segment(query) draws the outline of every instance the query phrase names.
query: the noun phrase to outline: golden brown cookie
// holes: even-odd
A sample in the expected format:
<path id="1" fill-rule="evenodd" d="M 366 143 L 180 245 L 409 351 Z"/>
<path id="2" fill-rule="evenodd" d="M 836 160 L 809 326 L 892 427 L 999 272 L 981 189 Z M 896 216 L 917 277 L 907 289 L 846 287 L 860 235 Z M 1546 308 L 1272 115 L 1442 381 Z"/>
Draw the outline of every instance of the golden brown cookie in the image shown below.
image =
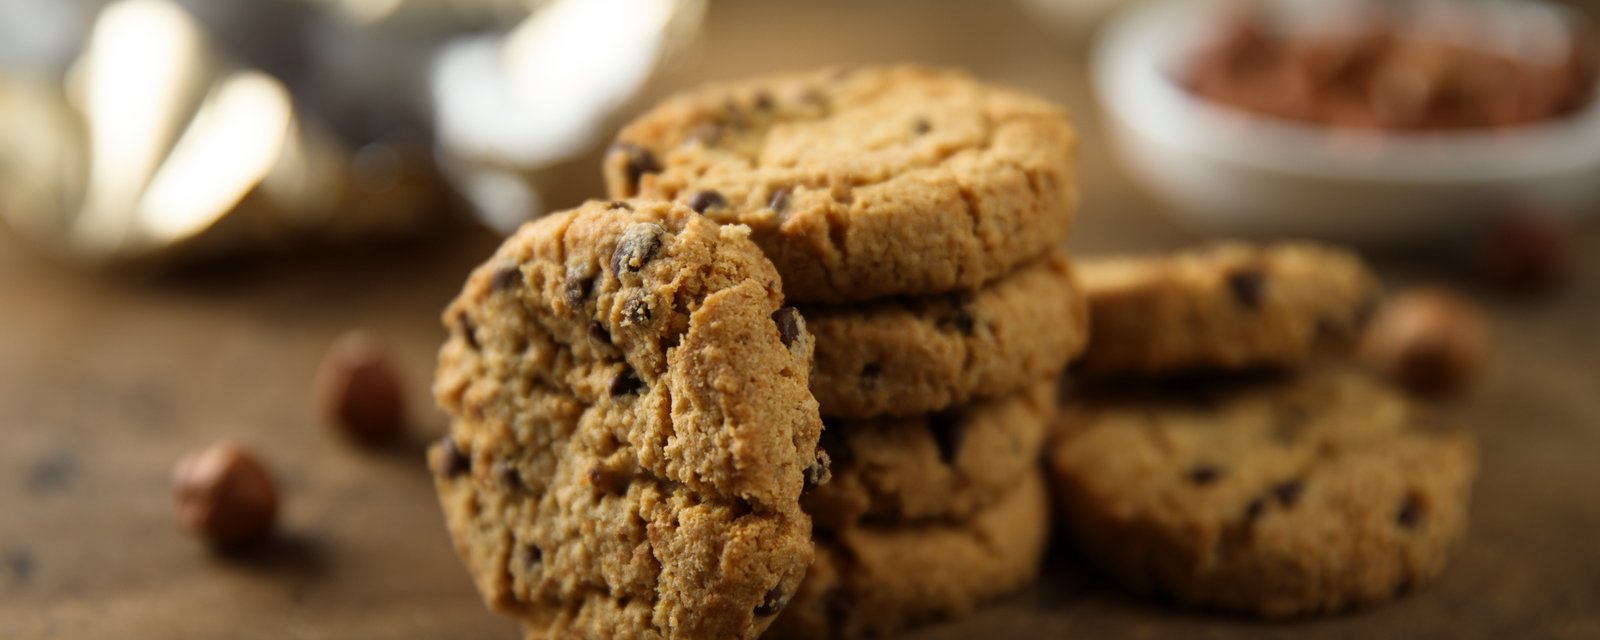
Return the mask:
<path id="1" fill-rule="evenodd" d="M 802 506 L 820 529 L 842 530 L 865 519 L 899 522 L 964 519 L 997 502 L 1035 470 L 1055 413 L 1055 383 L 1036 383 L 1018 393 L 924 416 L 829 423 L 820 443 L 831 459 L 832 479 L 802 497 Z"/>
<path id="2" fill-rule="evenodd" d="M 1048 539 L 1049 521 L 1048 498 L 1042 473 L 1030 472 L 1001 501 L 965 521 L 911 525 L 873 524 L 849 529 L 818 543 L 817 561 L 799 591 L 768 633 L 769 638 L 853 638 L 889 636 L 919 623 L 964 614 L 984 602 L 1014 591 L 1035 578 Z"/>
<path id="3" fill-rule="evenodd" d="M 980 398 L 990 398 L 1013 393 L 1040 379 L 1053 379 L 1085 348 L 1090 332 L 1085 302 L 1069 262 L 1061 251 L 1056 251 L 975 292 L 913 298 L 898 298 L 853 305 L 807 305 L 800 308 L 818 342 L 811 384 L 824 416 L 851 419 L 879 416 L 911 416 L 939 411 Z"/>
<path id="4" fill-rule="evenodd" d="M 1390 600 L 1438 575 L 1466 529 L 1469 491 L 1477 467 L 1474 441 L 1468 433 L 1441 427 L 1399 393 L 1354 370 L 1325 369 L 1290 378 L 1208 384 L 1193 388 L 1113 394 L 1088 390 L 1064 412 L 1059 439 L 1047 456 L 1069 529 L 1089 557 L 1134 591 L 1169 595 L 1184 603 L 1277 617 L 1333 612 Z"/>
<path id="5" fill-rule="evenodd" d="M 806 385 L 813 342 L 797 312 L 783 305 L 779 278 L 742 226 L 721 226 L 671 202 L 595 202 L 527 224 L 476 271 L 443 316 L 451 335 L 441 351 L 435 387 L 438 403 L 454 417 L 451 432 L 429 454 L 453 541 L 490 607 L 521 619 L 530 637 L 753 638 L 767 627 L 800 583 L 812 558 L 811 523 L 798 504 L 804 484 L 825 479 L 825 460 L 815 446 L 822 425 Z"/>
<path id="6" fill-rule="evenodd" d="M 1319 245 L 1295 243 L 1259 245 L 1227 243 L 1170 254 L 1078 259 L 1078 278 L 1087 296 L 1093 337 L 1077 366 L 1086 374 L 1141 375 L 1302 366 L 1322 356 L 1352 352 L 1379 299 L 1379 283 L 1357 256 L 1344 250 Z"/>
<path id="7" fill-rule="evenodd" d="M 961 72 L 910 65 L 783 75 L 697 88 L 665 101 L 623 128 L 603 164 L 611 196 L 674 199 L 719 220 L 749 224 L 755 240 L 776 264 L 791 301 L 847 301 L 974 289 L 1045 253 L 1065 238 L 1077 207 L 1075 133 L 1061 108 L 1015 90 L 986 85 Z"/>

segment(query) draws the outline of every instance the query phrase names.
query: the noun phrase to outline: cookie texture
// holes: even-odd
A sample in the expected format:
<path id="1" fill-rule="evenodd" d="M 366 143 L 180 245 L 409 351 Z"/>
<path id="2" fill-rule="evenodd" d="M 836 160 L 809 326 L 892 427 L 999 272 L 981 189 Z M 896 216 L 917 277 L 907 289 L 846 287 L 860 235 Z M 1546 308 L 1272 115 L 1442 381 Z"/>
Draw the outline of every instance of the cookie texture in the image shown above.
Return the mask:
<path id="1" fill-rule="evenodd" d="M 1086 555 L 1135 591 L 1169 596 L 1187 604 L 1279 617 L 1333 612 L 1388 601 L 1440 574 L 1466 527 L 1469 492 L 1476 470 L 1475 442 L 1467 433 L 1442 426 L 1398 393 L 1353 370 L 1321 370 L 1292 379 L 1254 381 L 1241 388 L 1224 386 L 1083 400 L 1065 410 L 1058 441 L 1048 456 L 1059 501 Z"/>
<path id="2" fill-rule="evenodd" d="M 792 301 L 842 301 L 976 289 L 1063 241 L 1077 208 L 1075 133 L 1062 109 L 1018 91 L 983 84 L 961 72 L 914 66 L 898 66 L 784 75 L 703 87 L 668 99 L 621 130 L 602 167 L 612 197 L 643 196 L 681 201 L 721 221 L 746 223 L 784 278 L 786 292 Z"/>
<path id="3" fill-rule="evenodd" d="M 909 416 L 939 411 L 973 400 L 1012 393 L 1037 380 L 1056 377 L 1089 341 L 1089 322 L 1084 299 L 1069 261 L 1059 250 L 975 292 L 889 299 L 856 305 L 809 305 L 800 307 L 818 341 L 811 386 L 825 416 L 856 419 L 877 416 Z"/>
<path id="4" fill-rule="evenodd" d="M 867 519 L 880 522 L 947 521 L 965 519 L 999 501 L 1036 469 L 1055 414 L 1055 384 L 1038 382 L 1018 393 L 924 416 L 828 423 L 821 445 L 831 459 L 832 479 L 802 498 L 802 505 L 819 529 L 841 530 Z"/>
<path id="5" fill-rule="evenodd" d="M 788 639 L 885 637 L 921 623 L 968 613 L 979 604 L 1014 591 L 1035 578 L 1049 534 L 1049 503 L 1042 474 L 1035 469 L 999 502 L 962 522 L 911 525 L 871 524 L 846 530 L 818 544 L 817 560 L 800 589 L 766 637 Z"/>
<path id="6" fill-rule="evenodd" d="M 1086 294 L 1094 336 L 1078 365 L 1084 373 L 1145 375 L 1217 370 L 1297 367 L 1331 354 L 1346 354 L 1353 350 L 1378 301 L 1379 284 L 1357 256 L 1341 249 L 1302 243 L 1262 245 L 1228 243 L 1171 254 L 1077 260 L 1079 279 Z"/>
<path id="7" fill-rule="evenodd" d="M 801 581 L 813 555 L 810 521 L 798 504 L 805 483 L 825 480 L 826 464 L 816 445 L 822 423 L 806 386 L 813 341 L 797 311 L 783 305 L 778 275 L 740 226 L 721 226 L 670 202 L 594 202 L 525 225 L 474 273 L 443 315 L 450 337 L 442 348 L 434 387 L 438 403 L 454 418 L 450 433 L 428 453 L 447 523 L 459 552 L 490 607 L 521 619 L 530 638 L 754 638 L 768 626 Z"/>

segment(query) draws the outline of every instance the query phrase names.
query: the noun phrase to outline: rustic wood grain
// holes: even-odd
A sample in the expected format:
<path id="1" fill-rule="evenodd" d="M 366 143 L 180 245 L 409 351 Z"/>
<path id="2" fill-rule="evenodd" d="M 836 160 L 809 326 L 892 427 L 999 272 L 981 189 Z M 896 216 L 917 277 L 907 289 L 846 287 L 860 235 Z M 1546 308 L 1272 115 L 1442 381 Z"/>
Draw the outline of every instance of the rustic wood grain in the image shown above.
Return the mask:
<path id="1" fill-rule="evenodd" d="M 515 626 L 484 611 L 449 546 L 421 460 L 421 443 L 443 428 L 426 395 L 433 351 L 443 336 L 436 313 L 495 241 L 483 232 L 456 230 L 419 244 L 207 265 L 155 280 L 91 276 L 52 266 L 0 232 L 0 576 L 0 638 L 514 638 Z M 1552 298 L 1519 303 L 1480 295 L 1496 324 L 1498 348 L 1492 373 L 1474 396 L 1450 409 L 1482 436 L 1484 457 L 1470 536 L 1458 560 L 1438 583 L 1392 606 L 1325 619 L 1273 624 L 1178 610 L 1121 595 L 1061 547 L 1037 586 L 962 620 L 921 630 L 914 637 L 1259 638 L 1600 638 L 1600 340 L 1600 236 L 1592 228 L 1579 238 L 1582 268 L 1572 285 Z M 1084 87 L 1080 47 L 1041 30 L 1009 3 L 900 2 L 716 3 L 705 41 L 655 84 L 654 95 L 697 81 L 820 64 L 909 60 L 966 66 L 986 77 L 1030 88 L 1072 106 L 1084 125 L 1085 214 L 1072 246 L 1081 251 L 1174 246 L 1193 241 L 1117 173 L 1100 140 Z M 178 456 L 218 438 L 236 438 L 263 453 L 284 486 L 282 536 L 265 547 L 231 557 L 214 554 L 177 532 L 166 477 Z M 341 330 L 369 326 L 391 342 L 403 366 L 416 424 L 411 444 L 380 452 L 358 451 L 317 426 L 312 413 L 310 379 L 323 350 Z M 600 191 L 593 157 L 561 167 L 551 201 L 564 206 Z M 1437 275 L 1412 261 L 1389 270 L 1392 283 Z"/>

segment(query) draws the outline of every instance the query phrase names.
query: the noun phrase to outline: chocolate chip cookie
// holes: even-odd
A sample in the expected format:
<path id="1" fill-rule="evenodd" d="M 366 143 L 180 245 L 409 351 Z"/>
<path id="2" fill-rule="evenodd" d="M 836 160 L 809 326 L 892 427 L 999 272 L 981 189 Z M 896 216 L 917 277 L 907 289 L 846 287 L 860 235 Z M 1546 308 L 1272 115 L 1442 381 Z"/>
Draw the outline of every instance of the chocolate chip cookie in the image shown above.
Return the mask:
<path id="1" fill-rule="evenodd" d="M 1065 238 L 1077 207 L 1075 133 L 1063 110 L 1041 99 L 1014 90 L 986 85 L 961 72 L 913 66 L 899 66 L 785 75 L 703 87 L 666 100 L 622 129 L 603 163 L 608 190 L 613 197 L 641 196 L 676 200 L 720 221 L 746 223 L 782 275 L 792 301 L 854 301 L 893 295 L 922 295 L 976 288 L 1045 253 Z"/>
<path id="2" fill-rule="evenodd" d="M 451 432 L 428 454 L 452 538 L 488 604 L 521 620 L 531 637 L 753 638 L 769 625 L 800 583 L 813 556 L 810 521 L 798 504 L 804 485 L 825 480 L 827 464 L 815 445 L 822 425 L 806 383 L 814 343 L 797 311 L 783 306 L 779 275 L 741 226 L 721 226 L 681 205 L 662 202 L 593 202 L 525 225 L 474 273 L 443 315 L 450 337 L 441 350 L 435 386 L 438 402 L 454 418 Z"/>
<path id="3" fill-rule="evenodd" d="M 811 386 L 825 416 L 852 419 L 880 416 L 909 416 L 940 411 L 975 399 L 1010 394 L 1037 380 L 1056 377 L 1090 340 L 1086 305 L 1069 262 L 1059 250 L 975 292 L 911 298 L 897 298 L 850 306 L 811 305 L 800 307 L 818 341 Z"/>
<path id="4" fill-rule="evenodd" d="M 1134 256 L 1077 260 L 1079 279 L 1087 297 L 1094 336 L 1078 364 L 1084 373 L 1140 375 L 1300 366 L 1326 355 L 1352 352 L 1378 301 L 1379 284 L 1358 257 L 1346 251 L 1318 245 L 1294 243 L 1263 245 L 1228 243 L 1166 255 Z"/>
<path id="5" fill-rule="evenodd" d="M 1048 537 L 1049 511 L 1045 482 L 1038 471 L 1032 471 L 999 502 L 966 521 L 907 525 L 871 524 L 846 530 L 818 544 L 817 559 L 801 588 L 768 633 L 770 638 L 855 638 L 888 636 L 921 622 L 964 614 L 982 603 L 1013 591 L 1035 578 Z"/>
<path id="6" fill-rule="evenodd" d="M 1168 595 L 1183 603 L 1276 617 L 1332 612 L 1387 601 L 1437 576 L 1465 531 L 1470 487 L 1476 471 L 1476 445 L 1468 433 L 1443 426 L 1396 392 L 1353 370 L 1310 371 L 1297 378 L 1271 379 L 1168 393 L 1092 394 L 1065 409 L 1058 441 L 1048 456 L 1061 506 L 1086 555 L 1134 591 Z"/>
<path id="7" fill-rule="evenodd" d="M 905 522 L 935 519 L 961 519 L 993 504 L 1035 470 L 1055 412 L 1055 385 L 1046 381 L 1012 395 L 918 417 L 828 423 L 821 445 L 831 459 L 832 479 L 802 498 L 802 506 L 819 528 L 840 530 L 865 519 Z"/>

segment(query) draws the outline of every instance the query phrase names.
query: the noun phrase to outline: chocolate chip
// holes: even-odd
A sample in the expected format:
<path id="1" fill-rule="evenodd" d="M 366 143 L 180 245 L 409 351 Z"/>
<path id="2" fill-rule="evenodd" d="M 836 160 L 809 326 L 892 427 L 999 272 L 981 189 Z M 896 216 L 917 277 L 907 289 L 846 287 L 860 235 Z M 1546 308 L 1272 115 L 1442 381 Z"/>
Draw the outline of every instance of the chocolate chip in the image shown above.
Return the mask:
<path id="1" fill-rule="evenodd" d="M 754 615 L 762 617 L 769 616 L 777 614 L 787 604 L 787 600 L 781 590 L 779 586 L 775 586 L 766 593 L 761 604 L 754 609 Z"/>
<path id="2" fill-rule="evenodd" d="M 610 262 L 612 273 L 620 276 L 623 272 L 638 273 L 654 257 L 660 248 L 666 231 L 661 225 L 653 223 L 638 223 L 630 226 L 619 237 L 611 255 Z"/>
<path id="3" fill-rule="evenodd" d="M 755 94 L 753 104 L 756 109 L 764 111 L 769 110 L 774 107 L 774 100 L 770 93 L 762 91 Z"/>
<path id="4" fill-rule="evenodd" d="M 652 316 L 652 310 L 647 300 L 643 298 L 632 298 L 625 302 L 622 311 L 625 321 L 632 324 L 643 324 L 649 321 Z"/>
<path id="5" fill-rule="evenodd" d="M 462 336 L 469 346 L 475 350 L 479 350 L 481 347 L 476 336 L 476 328 L 470 317 L 464 313 L 457 316 L 457 325 Z"/>
<path id="6" fill-rule="evenodd" d="M 1292 479 L 1278 483 L 1272 488 L 1272 492 L 1279 504 L 1285 507 L 1290 507 L 1296 504 L 1304 489 L 1302 480 Z"/>
<path id="7" fill-rule="evenodd" d="M 877 363 L 868 363 L 862 369 L 859 378 L 863 384 L 876 384 L 881 381 L 883 371 L 881 365 Z"/>
<path id="8" fill-rule="evenodd" d="M 779 187 L 770 194 L 767 206 L 776 213 L 782 214 L 786 212 L 789 202 L 789 198 L 792 191 L 790 187 Z"/>
<path id="9" fill-rule="evenodd" d="M 1222 474 L 1222 470 L 1217 466 L 1205 463 L 1203 463 L 1191 468 L 1187 474 L 1188 481 L 1197 486 L 1207 486 L 1219 480 Z"/>
<path id="10" fill-rule="evenodd" d="M 1259 309 L 1262 303 L 1264 284 L 1264 276 L 1260 271 L 1253 268 L 1241 268 L 1227 275 L 1227 282 L 1233 297 L 1242 306 L 1251 310 Z"/>
<path id="11" fill-rule="evenodd" d="M 719 192 L 710 190 L 697 191 L 688 199 L 687 204 L 689 207 L 698 213 L 703 213 L 709 209 L 725 207 L 727 203 L 725 199 Z"/>
<path id="12" fill-rule="evenodd" d="M 624 369 L 615 376 L 610 386 L 610 393 L 613 397 L 636 393 L 645 387 L 645 383 L 639 378 L 635 372 L 630 369 Z"/>
<path id="13" fill-rule="evenodd" d="M 1420 498 L 1413 492 L 1407 495 L 1396 515 L 1396 523 L 1404 529 L 1414 529 L 1420 524 L 1423 508 Z"/>
<path id="14" fill-rule="evenodd" d="M 439 442 L 437 446 L 437 453 L 431 457 L 432 470 L 436 475 L 449 478 L 458 476 L 469 471 L 471 466 L 471 460 L 458 446 L 453 438 L 445 435 Z"/>
<path id="15" fill-rule="evenodd" d="M 570 307 L 577 308 L 582 306 L 592 290 L 594 282 L 593 276 L 577 265 L 568 265 L 563 284 L 563 291 L 566 301 Z"/>
<path id="16" fill-rule="evenodd" d="M 781 340 L 785 347 L 791 347 L 796 339 L 801 335 L 800 317 L 798 312 L 794 307 L 786 306 L 774 312 L 771 316 L 777 326 Z"/>
<path id="17" fill-rule="evenodd" d="M 1251 523 L 1257 520 L 1265 513 L 1266 505 L 1265 499 L 1261 497 L 1257 497 L 1247 504 L 1244 516 L 1246 523 Z"/>
<path id="18" fill-rule="evenodd" d="M 976 319 L 968 307 L 963 305 L 957 307 L 947 316 L 939 319 L 938 324 L 942 330 L 953 331 L 963 336 L 971 336 L 976 326 Z"/>
<path id="19" fill-rule="evenodd" d="M 17 548 L 9 551 L 6 556 L 6 562 L 14 582 L 18 584 L 26 584 L 30 582 L 35 571 L 35 560 L 31 551 L 25 548 Z"/>
<path id="20" fill-rule="evenodd" d="M 825 452 L 819 450 L 816 460 L 804 470 L 803 493 L 808 493 L 817 487 L 827 482 L 830 478 L 830 458 Z"/>
<path id="21" fill-rule="evenodd" d="M 507 290 L 522 284 L 524 280 L 522 272 L 517 268 L 513 266 L 503 268 L 497 271 L 492 278 L 490 285 L 491 291 L 498 292 Z"/>
<path id="22" fill-rule="evenodd" d="M 660 172 L 662 168 L 652 152 L 640 146 L 620 141 L 613 145 L 612 152 L 625 154 L 625 171 L 629 189 L 637 190 L 643 175 Z"/>
<path id="23" fill-rule="evenodd" d="M 931 131 L 931 123 L 925 118 L 919 117 L 914 120 L 912 127 L 913 134 L 920 135 L 925 134 Z"/>
<path id="24" fill-rule="evenodd" d="M 591 486 L 607 494 L 618 495 L 625 494 L 632 478 L 622 470 L 609 467 L 603 462 L 596 462 L 587 471 L 587 480 Z"/>
<path id="25" fill-rule="evenodd" d="M 525 555 L 525 563 L 530 569 L 536 567 L 542 563 L 543 551 L 536 545 L 530 544 L 526 546 Z"/>
<path id="26" fill-rule="evenodd" d="M 964 436 L 966 417 L 963 413 L 957 410 L 948 410 L 932 414 L 929 418 L 929 426 L 939 452 L 940 460 L 946 464 L 953 463 L 957 455 Z"/>
<path id="27" fill-rule="evenodd" d="M 522 489 L 524 485 L 521 474 L 514 465 L 508 462 L 501 462 L 496 465 L 498 470 L 496 474 L 503 486 L 510 489 Z"/>
<path id="28" fill-rule="evenodd" d="M 607 205 L 607 210 L 623 210 L 632 211 L 633 209 L 632 205 L 625 201 L 619 200 L 612 200 Z"/>
<path id="29" fill-rule="evenodd" d="M 608 330 L 600 323 L 596 321 L 592 321 L 589 325 L 588 330 L 590 337 L 597 341 L 608 344 L 611 343 L 611 336 Z"/>
<path id="30" fill-rule="evenodd" d="M 1403 597 L 1410 593 L 1414 588 L 1414 584 L 1411 577 L 1407 576 L 1401 580 L 1399 584 L 1397 584 L 1393 594 L 1394 599 L 1398 599 Z"/>

